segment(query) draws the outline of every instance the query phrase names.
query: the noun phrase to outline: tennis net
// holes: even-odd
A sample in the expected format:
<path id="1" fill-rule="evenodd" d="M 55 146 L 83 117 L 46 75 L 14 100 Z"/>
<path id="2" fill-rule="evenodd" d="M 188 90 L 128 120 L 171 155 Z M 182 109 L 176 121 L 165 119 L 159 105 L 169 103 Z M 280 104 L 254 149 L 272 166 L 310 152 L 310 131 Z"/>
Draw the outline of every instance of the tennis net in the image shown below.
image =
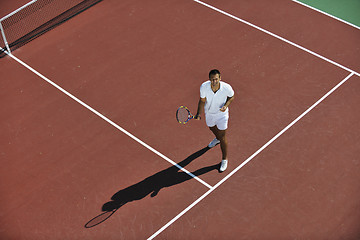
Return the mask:
<path id="1" fill-rule="evenodd" d="M 0 57 L 6 56 L 4 50 L 11 51 L 20 47 L 46 32 L 50 30 L 99 2 L 103 0 L 34 0 L 15 11 L 0 19 L 0 27 L 1 31 L 0 42 L 0 46 L 3 50 L 0 49 Z"/>

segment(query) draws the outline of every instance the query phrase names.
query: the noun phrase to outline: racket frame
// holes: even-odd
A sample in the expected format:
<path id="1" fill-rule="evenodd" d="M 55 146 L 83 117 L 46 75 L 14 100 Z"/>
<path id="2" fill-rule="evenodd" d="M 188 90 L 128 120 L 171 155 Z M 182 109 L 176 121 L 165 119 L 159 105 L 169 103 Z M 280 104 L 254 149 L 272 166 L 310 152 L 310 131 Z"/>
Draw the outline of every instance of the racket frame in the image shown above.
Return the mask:
<path id="1" fill-rule="evenodd" d="M 181 124 L 185 124 L 190 120 L 194 118 L 194 116 L 193 116 L 188 108 L 184 106 L 180 106 L 177 110 L 176 113 L 176 117 L 177 121 Z M 188 117 L 186 121 L 182 122 L 183 121 L 179 121 L 178 117 L 178 113 L 181 109 L 185 109 L 188 113 Z"/>

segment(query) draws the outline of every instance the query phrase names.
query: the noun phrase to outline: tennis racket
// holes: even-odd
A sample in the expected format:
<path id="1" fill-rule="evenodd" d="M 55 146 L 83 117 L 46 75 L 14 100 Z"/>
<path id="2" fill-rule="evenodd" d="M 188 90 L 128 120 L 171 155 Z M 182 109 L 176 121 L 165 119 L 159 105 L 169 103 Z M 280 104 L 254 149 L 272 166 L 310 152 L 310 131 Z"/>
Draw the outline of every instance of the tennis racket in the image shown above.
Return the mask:
<path id="1" fill-rule="evenodd" d="M 85 228 L 91 228 L 97 225 L 98 225 L 106 220 L 112 216 L 118 209 L 118 208 L 111 211 L 108 211 L 104 212 L 90 220 L 89 222 L 85 224 Z"/>
<path id="2" fill-rule="evenodd" d="M 179 123 L 184 124 L 185 124 L 190 120 L 194 118 L 194 116 L 193 116 L 188 108 L 184 106 L 181 106 L 177 109 L 176 114 L 176 118 Z"/>

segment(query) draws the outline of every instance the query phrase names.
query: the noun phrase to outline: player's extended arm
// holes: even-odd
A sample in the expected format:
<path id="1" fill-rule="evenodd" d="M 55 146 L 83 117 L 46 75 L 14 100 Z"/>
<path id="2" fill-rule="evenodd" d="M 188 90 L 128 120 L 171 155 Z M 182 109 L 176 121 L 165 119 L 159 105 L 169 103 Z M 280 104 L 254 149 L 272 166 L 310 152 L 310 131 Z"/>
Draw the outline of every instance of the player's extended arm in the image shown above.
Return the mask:
<path id="1" fill-rule="evenodd" d="M 199 120 L 201 119 L 200 116 L 203 112 L 204 111 L 204 107 L 206 100 L 206 98 L 200 98 L 198 103 L 198 107 L 196 115 L 195 114 L 194 119 Z"/>
<path id="2" fill-rule="evenodd" d="M 220 110 L 220 111 L 224 112 L 228 107 L 234 99 L 234 96 L 230 97 L 227 97 L 227 100 L 225 104 Z"/>

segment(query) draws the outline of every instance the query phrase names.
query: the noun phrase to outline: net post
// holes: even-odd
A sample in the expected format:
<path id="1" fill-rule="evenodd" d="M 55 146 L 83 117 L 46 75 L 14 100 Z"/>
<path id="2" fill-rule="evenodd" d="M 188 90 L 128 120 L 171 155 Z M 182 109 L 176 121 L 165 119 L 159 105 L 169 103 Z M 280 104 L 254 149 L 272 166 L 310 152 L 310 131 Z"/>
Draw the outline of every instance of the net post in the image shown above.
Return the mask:
<path id="1" fill-rule="evenodd" d="M 3 40 L 5 44 L 6 48 L 9 54 L 10 52 L 11 54 L 10 48 L 6 39 L 5 33 L 1 22 L 0 20 L 0 28 Z"/>

